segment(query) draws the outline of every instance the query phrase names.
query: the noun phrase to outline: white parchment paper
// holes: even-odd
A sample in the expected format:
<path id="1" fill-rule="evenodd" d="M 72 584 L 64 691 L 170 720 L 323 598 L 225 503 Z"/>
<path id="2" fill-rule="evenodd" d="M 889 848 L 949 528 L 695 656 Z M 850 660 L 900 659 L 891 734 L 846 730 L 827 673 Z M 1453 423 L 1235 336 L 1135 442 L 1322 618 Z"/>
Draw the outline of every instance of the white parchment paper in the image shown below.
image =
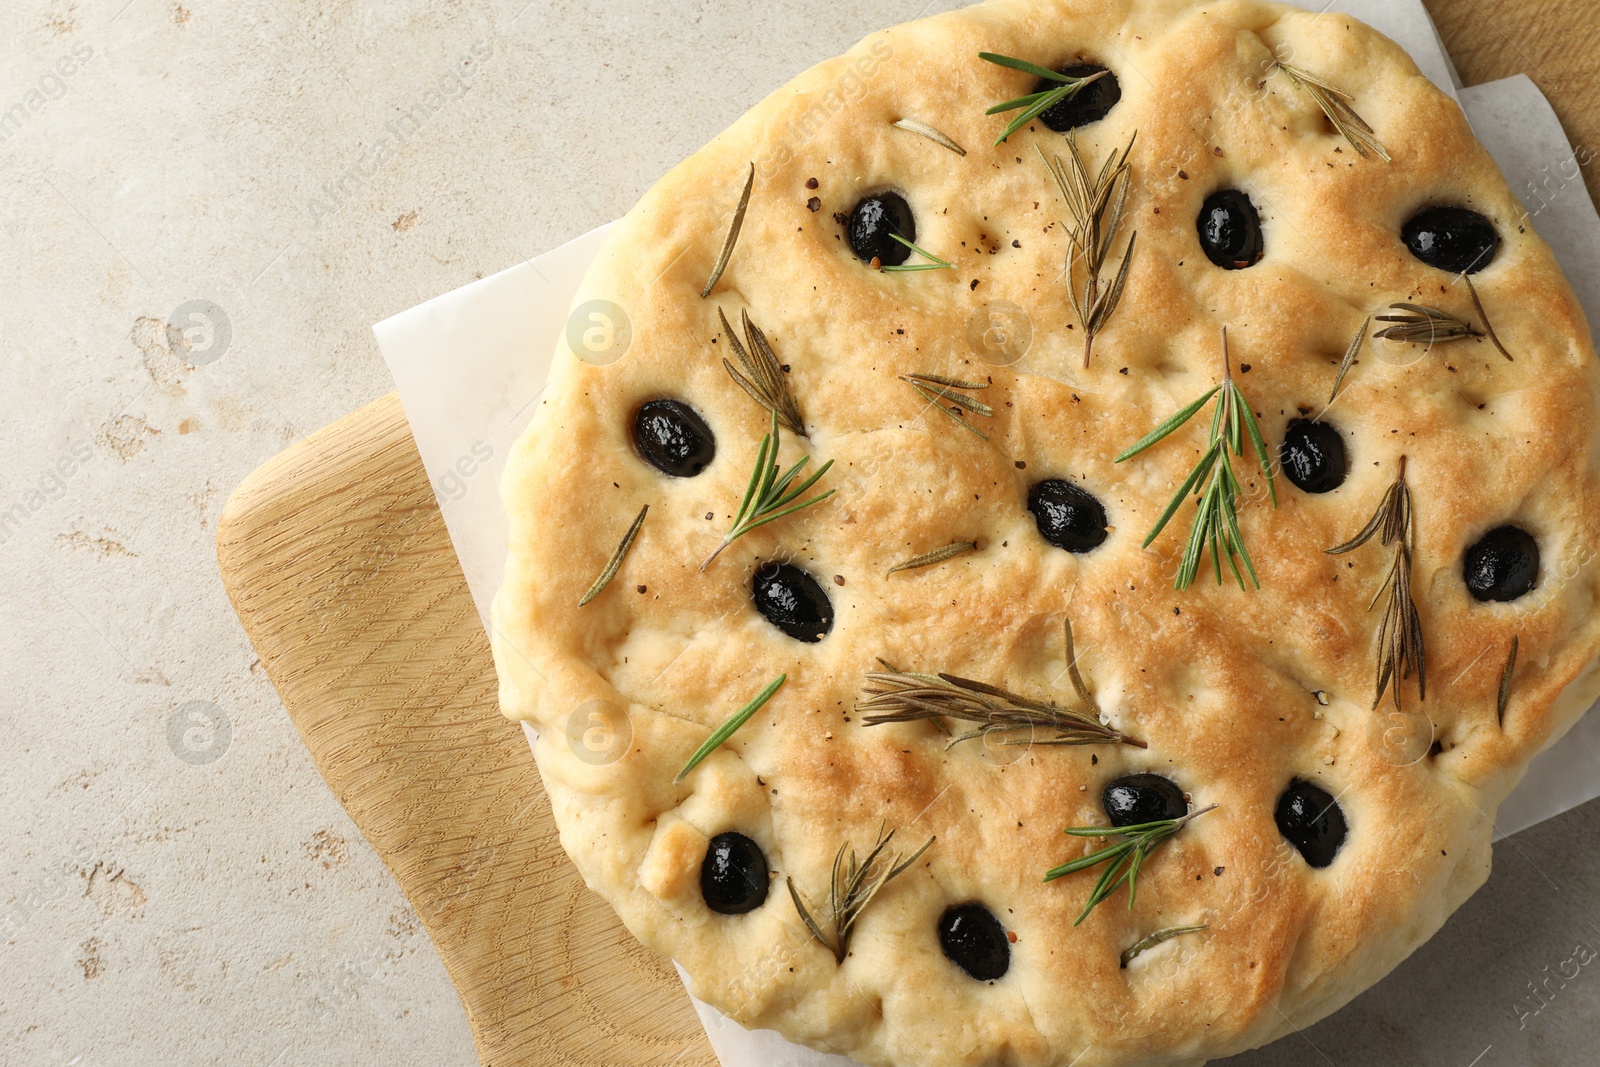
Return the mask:
<path id="1" fill-rule="evenodd" d="M 509 448 L 529 422 L 583 274 L 610 226 L 601 227 L 547 254 L 434 299 L 376 325 L 373 330 L 393 376 L 475 603 L 487 627 L 489 605 L 500 581 L 507 547 L 507 522 L 497 490 Z M 1586 191 L 1574 151 L 1544 96 L 1525 75 L 1463 90 L 1435 29 L 1419 0 L 1341 0 L 1326 10 L 1354 15 L 1403 45 L 1435 84 L 1460 102 L 1478 136 L 1492 153 L 1545 239 L 1553 247 L 1592 322 L 1600 321 L 1600 218 Z M 1583 718 L 1562 743 L 1537 758 L 1525 779 L 1498 813 L 1497 837 L 1511 834 L 1600 796 L 1600 714 Z M 771 1031 L 747 1031 L 698 1000 L 694 1003 L 721 1062 L 729 1067 L 847 1067 L 855 1061 L 794 1046 Z M 1297 6 L 1323 10 L 1308 0 Z"/>

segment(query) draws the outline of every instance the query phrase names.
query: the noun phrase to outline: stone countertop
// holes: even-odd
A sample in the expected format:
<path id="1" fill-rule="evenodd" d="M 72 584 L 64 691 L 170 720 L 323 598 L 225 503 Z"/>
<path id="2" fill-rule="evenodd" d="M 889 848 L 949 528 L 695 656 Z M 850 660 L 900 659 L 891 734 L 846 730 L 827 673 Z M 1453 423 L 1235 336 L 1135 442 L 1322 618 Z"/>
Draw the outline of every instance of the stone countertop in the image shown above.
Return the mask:
<path id="1" fill-rule="evenodd" d="M 458 999 L 407 901 L 321 781 L 234 617 L 215 572 L 214 523 L 231 488 L 274 452 L 392 388 L 367 326 L 420 301 L 533 256 L 624 212 L 661 174 L 794 74 L 879 27 L 954 3 L 776 0 L 755 10 L 736 0 L 359 2 L 352 0 L 14 0 L 0 8 L 0 345 L 0 391 L 16 409 L 0 442 L 0 577 L 6 592 L 0 663 L 7 740 L 0 761 L 0 1063 L 35 1064 L 475 1064 L 472 1042 Z M 1600 989 L 1581 946 L 1600 945 L 1600 852 L 1600 805 L 1589 805 L 1499 845 L 1491 883 L 1397 973 L 1332 1020 L 1233 1063 L 1479 1066 L 1592 1062 Z M 1492 42 L 1456 52 L 1469 81 L 1528 68 L 1555 99 L 1577 141 L 1590 135 L 1548 74 L 1551 40 L 1504 1 L 1437 0 L 1446 39 Z"/>

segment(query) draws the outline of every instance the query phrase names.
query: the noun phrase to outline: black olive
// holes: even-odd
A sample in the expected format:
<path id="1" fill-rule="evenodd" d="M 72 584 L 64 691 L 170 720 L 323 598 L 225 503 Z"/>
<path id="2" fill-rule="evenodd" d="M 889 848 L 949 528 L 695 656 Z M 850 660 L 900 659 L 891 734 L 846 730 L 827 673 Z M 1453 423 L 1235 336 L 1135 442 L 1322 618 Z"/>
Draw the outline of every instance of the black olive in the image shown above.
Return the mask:
<path id="1" fill-rule="evenodd" d="M 876 258 L 882 266 L 901 266 L 909 257 L 911 250 L 890 235 L 897 234 L 906 241 L 916 243 L 915 219 L 904 197 L 892 192 L 884 192 L 861 199 L 848 220 L 847 233 L 851 249 L 864 262 L 869 263 Z"/>
<path id="2" fill-rule="evenodd" d="M 832 605 L 821 584 L 799 567 L 786 563 L 768 563 L 757 569 L 753 584 L 755 607 L 766 619 L 789 636 L 807 643 L 819 642 L 831 629 L 834 618 Z"/>
<path id="3" fill-rule="evenodd" d="M 1034 516 L 1039 533 L 1050 544 L 1073 553 L 1085 553 L 1101 545 L 1107 537 L 1107 518 L 1103 505 L 1090 493 L 1072 482 L 1060 479 L 1049 479 L 1037 483 L 1031 488 L 1028 497 L 1028 509 Z"/>
<path id="4" fill-rule="evenodd" d="M 967 903 L 949 908 L 939 921 L 939 938 L 944 954 L 971 977 L 980 981 L 994 981 L 1004 976 L 1009 967 L 1009 939 L 1002 925 L 985 906 L 975 903 Z"/>
<path id="5" fill-rule="evenodd" d="M 1102 794 L 1102 805 L 1112 825 L 1121 827 L 1179 818 L 1187 814 L 1188 804 L 1180 787 L 1165 777 L 1150 773 L 1139 773 L 1118 778 L 1105 787 Z"/>
<path id="6" fill-rule="evenodd" d="M 1097 121 L 1105 117 L 1121 98 L 1120 84 L 1115 74 L 1103 66 L 1081 63 L 1057 69 L 1057 73 L 1072 78 L 1086 78 L 1105 71 L 1104 76 L 1079 90 L 1075 95 L 1054 105 L 1040 114 L 1039 119 L 1050 129 L 1056 132 L 1065 132 Z M 1063 83 L 1041 78 L 1033 89 L 1034 93 L 1043 93 L 1060 87 Z"/>
<path id="7" fill-rule="evenodd" d="M 1327 493 L 1337 488 L 1344 482 L 1348 471 L 1345 445 L 1342 435 L 1329 423 L 1297 418 L 1288 424 L 1280 451 L 1282 468 L 1290 481 L 1304 492 L 1311 494 Z"/>
<path id="8" fill-rule="evenodd" d="M 1465 557 L 1464 574 L 1466 585 L 1478 601 L 1508 602 L 1518 599 L 1533 589 L 1537 581 L 1540 564 L 1540 552 L 1537 542 L 1529 533 L 1515 526 L 1503 526 L 1489 532 L 1468 550 Z"/>
<path id="9" fill-rule="evenodd" d="M 1406 222 L 1402 229 L 1402 238 L 1414 256 L 1426 264 L 1451 273 L 1478 273 L 1493 261 L 1501 240 L 1493 224 L 1484 216 L 1468 209 L 1453 207 L 1435 207 L 1424 210 Z"/>
<path id="10" fill-rule="evenodd" d="M 766 899 L 769 888 L 769 871 L 764 854 L 754 841 L 739 832 L 728 831 L 717 835 L 711 840 L 702 864 L 700 880 L 704 900 L 710 909 L 721 914 L 745 914 L 762 905 Z"/>
<path id="11" fill-rule="evenodd" d="M 1200 244 L 1206 256 L 1213 264 L 1226 269 L 1246 269 L 1262 259 L 1264 244 L 1259 215 L 1248 195 L 1239 190 L 1230 189 L 1216 192 L 1205 201 L 1197 221 Z"/>
<path id="12" fill-rule="evenodd" d="M 1347 825 L 1342 811 L 1334 797 L 1318 786 L 1296 777 L 1278 800 L 1275 815 L 1275 821 L 1282 835 L 1296 848 L 1312 868 L 1325 868 L 1331 864 L 1347 836 Z"/>
<path id="13" fill-rule="evenodd" d="M 711 463 L 715 454 L 715 437 L 702 417 L 684 402 L 670 399 L 657 399 L 646 402 L 638 409 L 634 421 L 634 438 L 637 449 L 647 462 L 663 473 L 676 477 L 694 477 Z"/>

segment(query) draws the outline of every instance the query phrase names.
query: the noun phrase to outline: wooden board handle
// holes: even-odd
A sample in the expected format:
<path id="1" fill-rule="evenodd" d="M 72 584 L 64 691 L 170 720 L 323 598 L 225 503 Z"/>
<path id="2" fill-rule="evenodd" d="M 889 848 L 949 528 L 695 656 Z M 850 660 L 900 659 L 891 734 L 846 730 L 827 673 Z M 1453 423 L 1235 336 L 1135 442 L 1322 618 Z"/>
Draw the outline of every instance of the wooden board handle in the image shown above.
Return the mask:
<path id="1" fill-rule="evenodd" d="M 487 643 L 396 394 L 390 394 L 287 450 L 253 473 L 232 495 L 219 522 L 218 551 L 222 576 L 239 617 L 301 736 L 332 791 L 390 869 L 426 927 L 464 1004 L 482 1063 L 491 1067 L 672 1064 L 712 1067 L 716 1064 L 691 1005 L 668 961 L 637 944 L 605 903 L 586 889 L 560 847 L 545 794 L 521 731 L 497 712 L 495 673 Z"/>

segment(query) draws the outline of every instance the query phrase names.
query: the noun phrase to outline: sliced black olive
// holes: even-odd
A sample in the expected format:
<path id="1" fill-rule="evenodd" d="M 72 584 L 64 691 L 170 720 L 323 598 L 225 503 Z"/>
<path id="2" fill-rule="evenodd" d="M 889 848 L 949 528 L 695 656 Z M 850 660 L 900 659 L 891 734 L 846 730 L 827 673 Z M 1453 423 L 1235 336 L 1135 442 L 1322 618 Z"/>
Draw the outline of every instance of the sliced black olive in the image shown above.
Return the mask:
<path id="1" fill-rule="evenodd" d="M 1009 967 L 1009 939 L 1004 928 L 989 910 L 981 904 L 968 903 L 949 908 L 939 921 L 939 939 L 944 954 L 971 977 L 980 981 L 994 981 L 1004 976 Z"/>
<path id="2" fill-rule="evenodd" d="M 1081 63 L 1057 69 L 1057 73 L 1072 78 L 1086 78 L 1105 71 L 1104 76 L 1079 90 L 1075 95 L 1054 105 L 1040 114 L 1039 118 L 1048 128 L 1056 132 L 1065 132 L 1097 121 L 1105 117 L 1121 98 L 1120 84 L 1115 74 L 1103 66 Z M 1033 89 L 1036 94 L 1060 88 L 1063 83 L 1041 78 Z"/>
<path id="3" fill-rule="evenodd" d="M 1402 238 L 1414 256 L 1426 264 L 1451 273 L 1477 273 L 1493 262 L 1501 240 L 1493 224 L 1483 215 L 1467 209 L 1455 207 L 1435 207 L 1424 210 L 1406 222 L 1402 229 Z"/>
<path id="4" fill-rule="evenodd" d="M 876 258 L 881 265 L 896 266 L 903 264 L 909 257 L 911 250 L 890 235 L 897 234 L 906 241 L 916 243 L 915 219 L 904 197 L 892 192 L 883 192 L 860 200 L 847 223 L 848 240 L 853 251 L 863 262 L 870 263 Z"/>
<path id="5" fill-rule="evenodd" d="M 1322 494 L 1336 489 L 1344 482 L 1348 471 L 1345 445 L 1342 435 L 1329 423 L 1297 418 L 1288 424 L 1280 451 L 1282 468 L 1290 481 L 1304 492 L 1311 494 Z"/>
<path id="6" fill-rule="evenodd" d="M 1259 215 L 1248 195 L 1236 188 L 1216 192 L 1204 202 L 1197 224 L 1201 247 L 1207 257 L 1213 264 L 1226 269 L 1246 269 L 1262 259 L 1264 242 Z"/>
<path id="7" fill-rule="evenodd" d="M 721 914 L 745 914 L 760 906 L 766 899 L 769 888 L 769 870 L 763 852 L 753 840 L 738 832 L 727 831 L 712 838 L 702 864 L 700 880 L 704 900 L 710 909 Z"/>
<path id="8" fill-rule="evenodd" d="M 1073 553 L 1086 553 L 1102 544 L 1107 536 L 1107 519 L 1104 507 L 1093 495 L 1072 482 L 1060 479 L 1049 479 L 1037 483 L 1029 490 L 1028 509 L 1034 516 L 1039 533 L 1050 544 Z"/>
<path id="9" fill-rule="evenodd" d="M 1540 568 L 1540 553 L 1537 541 L 1527 532 L 1515 526 L 1503 526 L 1489 532 L 1466 552 L 1463 577 L 1469 590 L 1478 601 L 1510 602 L 1519 598 L 1535 588 Z"/>
<path id="10" fill-rule="evenodd" d="M 1180 787 L 1169 779 L 1152 773 L 1139 773 L 1118 778 L 1105 787 L 1102 794 L 1102 804 L 1112 826 L 1128 826 L 1179 818 L 1187 814 L 1188 804 Z"/>
<path id="11" fill-rule="evenodd" d="M 1318 786 L 1296 777 L 1279 799 L 1275 814 L 1276 823 L 1283 836 L 1296 848 L 1312 868 L 1325 868 L 1331 864 L 1347 836 L 1347 824 L 1342 811 L 1334 797 Z"/>
<path id="12" fill-rule="evenodd" d="M 758 568 L 753 583 L 753 592 L 756 608 L 768 621 L 789 636 L 807 643 L 819 642 L 831 629 L 835 617 L 831 602 L 822 585 L 805 571 L 789 563 L 768 563 Z"/>
<path id="13" fill-rule="evenodd" d="M 656 399 L 644 403 L 636 413 L 633 426 L 635 446 L 644 459 L 661 472 L 674 477 L 694 477 L 711 463 L 715 454 L 715 437 L 701 416 L 684 402 L 671 399 Z"/>

